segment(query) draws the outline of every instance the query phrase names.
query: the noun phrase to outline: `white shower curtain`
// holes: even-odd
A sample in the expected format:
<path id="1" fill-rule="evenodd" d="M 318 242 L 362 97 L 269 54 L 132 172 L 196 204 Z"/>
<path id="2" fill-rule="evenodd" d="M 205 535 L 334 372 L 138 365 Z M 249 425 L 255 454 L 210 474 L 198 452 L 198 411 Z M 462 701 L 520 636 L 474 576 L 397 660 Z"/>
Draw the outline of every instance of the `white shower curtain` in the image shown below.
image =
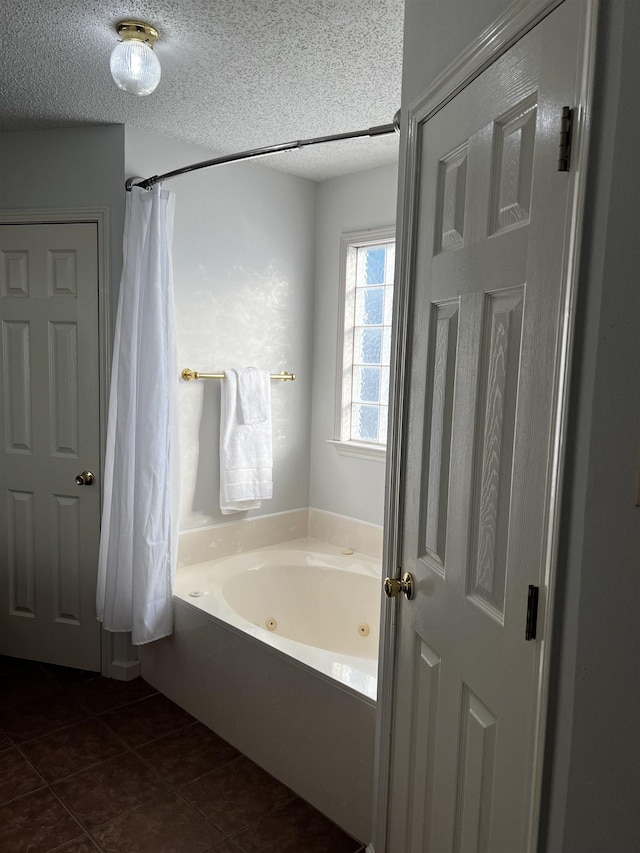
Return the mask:
<path id="1" fill-rule="evenodd" d="M 172 633 L 172 587 L 177 549 L 178 455 L 177 420 L 177 364 L 175 354 L 174 311 L 171 253 L 174 203 L 174 195 L 156 185 L 149 191 L 135 187 L 127 194 L 123 266 L 116 323 L 111 381 L 104 481 L 104 498 L 99 559 L 97 598 L 98 618 L 110 632 L 131 631 L 133 644 L 144 644 Z"/>

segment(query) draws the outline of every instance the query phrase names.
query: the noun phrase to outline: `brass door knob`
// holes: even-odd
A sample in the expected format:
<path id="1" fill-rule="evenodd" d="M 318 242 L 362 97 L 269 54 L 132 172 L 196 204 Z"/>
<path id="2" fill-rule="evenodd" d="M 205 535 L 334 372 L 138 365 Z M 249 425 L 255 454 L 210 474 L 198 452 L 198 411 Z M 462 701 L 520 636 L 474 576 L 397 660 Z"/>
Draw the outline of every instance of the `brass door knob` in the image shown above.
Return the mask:
<path id="1" fill-rule="evenodd" d="M 76 485 L 81 486 L 87 485 L 88 486 L 93 484 L 95 478 L 93 473 L 89 470 L 85 470 L 76 476 L 75 481 Z"/>
<path id="2" fill-rule="evenodd" d="M 388 598 L 395 598 L 402 591 L 408 599 L 413 599 L 415 587 L 413 577 L 410 573 L 405 572 L 400 579 L 386 577 L 384 583 L 384 591 Z"/>

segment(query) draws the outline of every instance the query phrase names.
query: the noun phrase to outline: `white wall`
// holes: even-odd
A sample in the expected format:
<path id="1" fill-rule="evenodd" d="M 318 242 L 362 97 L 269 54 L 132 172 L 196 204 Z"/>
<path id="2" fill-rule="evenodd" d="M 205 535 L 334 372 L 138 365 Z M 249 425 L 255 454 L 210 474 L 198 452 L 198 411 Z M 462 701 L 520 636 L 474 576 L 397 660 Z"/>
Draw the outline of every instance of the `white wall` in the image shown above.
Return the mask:
<path id="1" fill-rule="evenodd" d="M 569 455 L 563 504 L 561 556 L 558 567 L 559 594 L 554 623 L 552 698 L 549 715 L 540 851 L 551 853 L 625 853 L 640 849 L 640 724 L 640 650 L 637 610 L 640 593 L 640 509 L 635 506 L 640 428 L 640 397 L 638 390 L 640 291 L 640 242 L 638 238 L 636 188 L 640 179 L 637 152 L 640 146 L 640 124 L 637 118 L 637 81 L 640 77 L 637 38 L 640 27 L 640 8 L 635 0 L 602 0 L 598 27 L 599 43 L 593 116 L 595 131 L 589 166 L 590 181 L 581 275 L 568 440 Z M 506 0 L 406 0 L 403 107 L 419 95 L 457 54 L 511 3 Z"/>
<path id="2" fill-rule="evenodd" d="M 635 505 L 639 486 L 640 396 L 638 389 L 640 294 L 640 243 L 638 239 L 637 194 L 629 189 L 640 184 L 637 82 L 640 76 L 637 36 L 640 31 L 640 7 L 635 0 L 604 0 L 598 25 L 598 43 L 586 220 L 580 278 L 580 293 L 572 393 L 562 550 L 558 570 L 562 582 L 555 619 L 558 642 L 551 698 L 542 849 L 551 853 L 595 853 L 640 850 L 640 645 L 637 610 L 640 599 L 640 508 Z"/>
<path id="3" fill-rule="evenodd" d="M 402 106 L 407 107 L 474 39 L 512 4 L 513 0 L 405 0 L 405 16 L 403 61 Z"/>
<path id="4" fill-rule="evenodd" d="M 204 372 L 218 372 L 228 367 L 255 366 L 278 372 L 283 369 L 296 373 L 296 382 L 272 382 L 274 471 L 274 497 L 259 510 L 222 517 L 219 510 L 219 466 L 218 451 L 221 383 L 217 380 L 180 382 L 182 531 L 247 517 L 305 507 L 309 504 L 309 471 L 314 243 L 316 184 L 257 164 L 234 164 L 184 175 L 164 185 L 176 194 L 174 245 L 174 271 L 179 368 L 187 367 Z M 126 128 L 126 175 L 148 176 L 214 157 L 215 153 L 137 129 Z"/>
<path id="5" fill-rule="evenodd" d="M 393 225 L 395 221 L 397 189 L 397 166 L 393 164 L 325 181 L 318 186 L 316 244 L 312 420 L 310 505 L 316 508 L 348 516 L 374 524 L 383 524 L 385 462 L 344 456 L 326 441 L 334 438 L 335 387 L 336 381 L 336 353 L 338 329 L 339 265 L 340 236 L 343 232 Z"/>
<path id="6" fill-rule="evenodd" d="M 120 125 L 109 126 L 7 133 L 0 134 L 0 209 L 13 209 L 107 208 L 108 213 L 108 248 L 113 321 L 122 261 L 122 238 L 125 202 L 124 185 L 124 127 Z"/>

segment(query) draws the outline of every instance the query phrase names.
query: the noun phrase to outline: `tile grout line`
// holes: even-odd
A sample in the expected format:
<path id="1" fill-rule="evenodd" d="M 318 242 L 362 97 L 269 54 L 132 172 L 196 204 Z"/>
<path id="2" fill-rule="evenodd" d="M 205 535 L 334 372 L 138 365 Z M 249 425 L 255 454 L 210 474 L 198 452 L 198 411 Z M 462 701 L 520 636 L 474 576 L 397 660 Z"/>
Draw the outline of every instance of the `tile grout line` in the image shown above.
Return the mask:
<path id="1" fill-rule="evenodd" d="M 89 838 L 102 851 L 103 847 L 95 836 L 94 832 L 123 819 L 134 812 L 155 802 L 172 793 L 180 796 L 178 788 L 166 780 L 162 775 L 149 761 L 139 754 L 138 749 L 194 725 L 198 722 L 195 718 L 189 723 L 164 733 L 156 738 L 145 742 L 135 747 L 129 744 L 119 733 L 112 729 L 106 721 L 100 719 L 102 714 L 93 714 L 94 718 L 100 720 L 119 741 L 124 746 L 123 751 L 111 758 L 115 758 L 127 752 L 131 753 L 149 770 L 153 773 L 162 784 L 167 786 L 168 790 L 163 792 L 108 820 L 93 827 L 87 825 L 85 830 Z M 61 782 L 111 759 L 106 759 L 56 781 Z M 141 702 L 151 696 L 130 702 L 118 707 L 118 709 Z M 204 815 L 205 820 L 221 832 L 223 831 Z M 181 797 L 184 802 L 188 802 L 185 798 Z M 163 695 L 155 693 L 150 695 Z M 222 833 L 226 840 L 226 834 Z M 101 712 L 105 714 L 110 712 Z"/>
<path id="2" fill-rule="evenodd" d="M 97 844 L 100 850 L 104 849 L 102 845 L 95 836 L 93 832 L 104 828 L 130 815 L 136 811 L 153 803 L 167 795 L 165 791 L 164 793 L 157 795 L 146 801 L 137 805 L 133 808 L 118 815 L 91 828 L 87 828 L 86 832 L 94 843 Z"/>
<path id="3" fill-rule="evenodd" d="M 171 730 L 154 739 L 145 742 L 135 747 L 130 744 L 104 720 L 100 718 L 109 711 L 97 713 L 89 711 L 87 716 L 70 724 L 66 724 L 40 735 L 21 741 L 14 741 L 5 730 L 1 730 L 9 738 L 10 744 L 6 749 L 16 748 L 43 780 L 46 785 L 56 784 L 92 768 L 125 752 L 132 752 L 138 758 L 143 761 L 145 760 L 138 754 L 137 749 L 157 741 L 164 737 L 186 728 L 186 725 L 175 730 Z M 108 729 L 110 734 L 116 738 L 121 744 L 121 752 L 106 759 L 103 759 L 64 776 L 50 781 L 45 779 L 36 766 L 22 749 L 24 745 L 30 744 L 87 722 L 93 719 L 97 720 Z M 150 697 L 145 697 L 140 700 L 134 700 L 112 710 L 119 710 Z M 157 773 L 154 768 L 145 761 L 144 763 Z M 199 721 L 195 720 L 188 725 L 193 725 Z"/>
<path id="4" fill-rule="evenodd" d="M 52 786 L 66 781 L 81 773 L 94 768 L 107 761 L 121 756 L 126 752 L 134 752 L 120 736 L 110 731 L 120 742 L 121 750 L 114 755 L 94 762 L 94 763 L 61 777 L 51 780 L 45 780 L 45 784 Z M 38 769 L 34 762 L 29 759 L 28 755 L 20 750 L 22 755 L 28 760 L 40 775 L 44 778 L 42 774 Z M 49 734 L 58 734 L 62 729 L 57 729 Z M 87 721 L 83 720 L 78 723 L 72 724 L 69 728 Z M 32 743 L 38 739 L 33 739 L 24 743 Z M 41 735 L 43 739 L 51 735 Z M 22 745 L 15 745 L 19 750 Z"/>
<path id="5" fill-rule="evenodd" d="M 86 834 L 86 829 L 79 818 L 70 810 L 64 802 L 50 786 L 47 786 L 50 792 L 58 801 L 62 807 L 70 816 L 80 828 L 82 832 L 82 834 Z M 68 843 L 77 839 L 68 839 L 67 842 Z"/>
<path id="6" fill-rule="evenodd" d="M 273 808 L 254 820 L 251 821 L 229 835 L 209 816 L 195 803 L 191 802 L 183 792 L 185 788 L 220 768 L 240 759 L 251 760 L 242 753 L 238 751 L 238 755 L 234 756 L 226 761 L 222 762 L 217 766 L 195 778 L 179 786 L 172 787 L 172 790 L 188 805 L 194 809 L 208 822 L 212 824 L 215 828 L 223 834 L 225 840 L 233 838 L 249 827 L 252 826 L 264 818 L 274 813 L 299 797 L 289 788 L 290 796 Z M 210 850 L 215 850 L 216 845 Z M 277 781 L 280 785 L 284 784 Z"/>
<path id="7" fill-rule="evenodd" d="M 86 712 L 86 716 L 72 723 L 67 723 L 44 733 L 25 739 L 19 743 L 29 743 L 35 740 L 57 733 L 62 730 L 78 724 L 92 718 L 98 719 L 119 737 L 118 733 L 113 730 L 105 720 L 101 719 L 104 715 L 121 710 L 128 706 L 137 704 L 158 695 L 164 695 L 154 689 L 151 693 L 145 696 L 123 702 L 105 710 L 96 711 L 80 701 L 80 703 Z M 103 677 L 97 674 L 96 679 L 61 685 L 53 679 L 56 692 L 68 695 L 85 684 Z M 0 712 L 21 705 L 25 705 L 51 697 L 46 694 L 29 699 L 24 699 L 9 703 L 4 706 L 0 707 Z M 5 729 L 1 729 L 9 739 L 12 745 L 20 745 Z M 161 735 L 140 745 L 145 745 L 165 736 Z M 184 727 L 198 722 L 194 717 L 192 723 L 186 723 Z M 46 673 L 49 677 L 54 678 L 50 674 Z"/>
<path id="8" fill-rule="evenodd" d="M 268 816 L 283 808 L 289 803 L 298 798 L 295 792 L 291 791 L 289 796 L 272 809 L 266 812 L 258 818 L 246 824 L 231 835 L 227 833 L 209 816 L 196 804 L 190 801 L 183 792 L 185 788 L 203 778 L 214 771 L 240 759 L 251 760 L 237 749 L 237 754 L 221 762 L 214 767 L 186 782 L 176 784 L 166 779 L 148 759 L 138 751 L 143 748 L 197 725 L 200 721 L 194 718 L 191 722 L 166 732 L 151 740 L 136 746 L 127 745 L 129 749 L 143 764 L 163 781 L 168 786 L 169 791 L 162 794 L 94 828 L 101 828 L 122 819 L 136 810 L 164 797 L 169 793 L 173 793 L 177 796 L 187 805 L 201 815 L 204 820 L 222 834 L 223 838 L 206 852 L 212 851 L 224 841 L 233 838 L 246 829 Z M 92 840 L 96 840 L 90 831 Z"/>
<path id="9" fill-rule="evenodd" d="M 89 824 L 85 824 L 81 818 L 75 816 L 71 806 L 67 806 L 67 808 L 81 825 L 85 827 L 85 831 L 100 848 L 102 851 L 102 847 L 94 836 L 93 831 L 101 828 L 132 813 L 138 809 L 166 796 L 167 792 L 157 794 L 132 808 L 108 820 L 91 827 Z M 116 755 L 78 771 L 67 776 L 53 784 L 67 780 L 88 770 L 99 766 L 113 759 L 120 757 L 128 752 L 136 757 L 138 757 L 130 746 L 126 742 L 124 750 Z M 158 772 L 150 768 L 158 779 L 164 784 L 166 784 Z M 122 738 L 116 735 L 123 743 Z M 55 791 L 53 793 L 57 795 Z"/>
<path id="10" fill-rule="evenodd" d="M 193 803 L 188 800 L 182 793 L 182 789 L 207 775 L 211 770 L 207 771 L 199 776 L 183 784 L 177 785 L 165 779 L 162 775 L 151 763 L 148 759 L 138 753 L 136 749 L 131 749 L 134 753 L 145 766 L 152 770 L 167 784 L 170 789 L 170 793 L 173 793 L 187 805 L 193 809 L 202 816 L 205 821 L 212 826 L 223 835 L 223 839 L 226 840 L 228 836 L 215 822 Z M 188 727 L 184 726 L 172 731 L 148 743 L 155 743 L 163 737 L 168 737 Z M 241 756 L 241 753 L 222 762 L 213 769 L 227 765 Z M 194 723 L 189 725 L 194 725 L 200 721 L 194 719 Z M 215 846 L 210 850 L 215 850 Z"/>
<path id="11" fill-rule="evenodd" d="M 57 734 L 65 729 L 78 725 L 85 722 L 93 716 L 91 714 L 87 717 L 79 720 L 73 723 L 66 724 L 60 727 L 42 734 L 24 740 L 19 743 L 15 743 L 16 746 L 22 746 L 26 744 L 29 744 L 47 737 L 53 734 Z"/>
<path id="12" fill-rule="evenodd" d="M 133 751 L 137 750 L 155 743 L 163 738 L 175 733 L 181 731 L 192 724 L 188 724 L 177 729 L 169 730 L 156 738 L 134 745 L 127 743 L 128 747 Z M 107 724 L 105 721 L 104 724 L 108 726 L 109 730 L 115 734 L 123 740 L 125 739 Z"/>
<path id="13" fill-rule="evenodd" d="M 48 782 L 29 758 L 25 755 L 17 744 L 11 744 L 13 745 L 2 752 L 7 751 L 14 747 L 18 753 L 27 763 L 40 779 L 43 783 L 32 790 L 5 801 L 2 805 L 7 805 L 22 797 L 40 790 L 44 787 L 48 787 Z"/>
<path id="14" fill-rule="evenodd" d="M 26 797 L 39 791 L 47 789 L 79 828 L 80 832 L 75 838 L 69 839 L 52 849 L 51 853 L 64 848 L 64 846 L 86 836 L 101 852 L 105 849 L 94 835 L 93 831 L 120 819 L 174 791 L 174 786 L 165 780 L 158 771 L 140 756 L 132 746 L 101 717 L 105 714 L 133 705 L 160 694 L 154 690 L 150 695 L 122 703 L 123 704 L 98 713 L 83 705 L 88 715 L 79 720 L 18 743 L 3 729 L 9 740 L 8 749 L 15 748 L 18 753 L 34 771 L 43 784 L 21 796 Z M 118 757 L 128 752 L 142 763 L 169 790 L 155 796 L 104 823 L 91 827 L 80 817 L 73 810 L 53 788 L 53 784 L 58 784 L 108 761 Z M 121 751 L 114 755 L 51 782 L 45 779 L 34 763 L 23 750 L 21 746 L 58 733 L 63 729 L 67 729 L 93 719 L 97 720 L 108 729 L 121 745 Z M 181 730 L 198 722 L 194 717 L 192 721 L 169 731 L 138 746 L 141 747 Z M 79 684 L 61 685 L 56 684 L 57 690 L 68 695 Z M 23 704 L 30 700 L 23 700 L 4 707 L 10 707 Z M 14 797 L 9 803 L 14 802 L 21 797 Z M 46 673 L 49 677 L 53 678 L 50 673 Z"/>
<path id="15" fill-rule="evenodd" d="M 183 795 L 178 788 L 174 792 L 182 801 L 192 808 L 204 819 L 218 830 L 223 836 L 223 840 L 227 840 L 230 836 L 225 832 L 222 829 L 214 820 L 204 813 L 205 812 L 195 804 L 191 802 Z"/>
<path id="16" fill-rule="evenodd" d="M 143 756 L 137 751 L 141 747 L 131 749 L 135 755 L 147 766 L 155 772 L 159 774 L 165 783 L 170 786 L 172 790 L 178 792 L 184 788 L 203 778 L 212 772 L 245 756 L 241 753 L 231 757 L 221 762 L 215 766 L 186 782 L 177 784 L 170 782 L 164 778 L 148 759 Z M 174 732 L 170 732 L 166 736 L 170 736 Z M 145 747 L 150 744 L 144 744 Z"/>
<path id="17" fill-rule="evenodd" d="M 66 805 L 52 788 L 50 783 L 43 776 L 35 764 L 23 750 L 20 743 L 13 742 L 11 736 L 7 735 L 16 750 L 42 781 L 42 785 L 23 795 L 25 797 L 45 789 L 55 798 L 64 810 L 79 828 L 79 834 L 72 839 L 68 839 L 60 845 L 57 845 L 52 851 L 61 849 L 67 844 L 79 839 L 86 834 L 86 830 L 81 822 L 71 810 Z M 18 798 L 13 798 L 7 803 L 14 803 Z M 27 743 L 30 741 L 25 741 L 22 743 Z M 39 666 L 38 669 L 43 670 Z M 7 734 L 5 730 L 2 731 Z"/>
<path id="18" fill-rule="evenodd" d="M 63 725 L 49 731 L 21 741 L 14 740 L 11 734 L 6 729 L 2 729 L 14 746 L 20 746 L 23 744 L 29 743 L 39 739 L 39 738 L 48 736 L 54 734 L 56 734 L 64 729 L 85 721 L 95 715 L 89 712 L 87 716 L 81 718 L 73 723 L 66 723 Z M 27 704 L 26 703 L 16 703 L 19 704 Z"/>
<path id="19" fill-rule="evenodd" d="M 228 837 L 230 839 L 244 851 L 244 849 L 236 839 L 240 835 L 247 830 L 259 823 L 266 818 L 272 816 L 277 812 L 283 809 L 294 800 L 299 800 L 314 809 L 326 820 L 338 828 L 342 833 L 351 838 L 349 834 L 335 823 L 329 818 L 305 800 L 300 797 L 292 791 L 293 795 L 291 800 L 283 803 L 241 828 Z M 365 849 L 359 842 L 353 839 L 359 846 L 353 853 L 359 853 Z"/>
<path id="20" fill-rule="evenodd" d="M 80 837 L 66 842 L 62 845 L 45 852 L 48 853 L 64 853 L 66 846 L 75 842 L 87 840 L 92 846 L 92 853 L 108 853 L 105 848 L 98 844 L 93 838 L 88 835 L 84 835 Z"/>
<path id="21" fill-rule="evenodd" d="M 170 793 L 174 793 L 191 808 L 195 806 L 180 795 L 178 786 L 164 778 L 160 772 L 146 759 L 139 754 L 138 750 L 162 739 L 173 735 L 196 725 L 199 721 L 195 718 L 134 747 L 125 740 L 120 733 L 116 732 L 103 717 L 112 711 L 120 710 L 129 706 L 138 704 L 156 695 L 162 695 L 155 691 L 148 696 L 127 702 L 105 711 L 95 712 L 85 706 L 88 715 L 73 723 L 65 725 L 19 743 L 9 738 L 10 745 L 7 749 L 15 748 L 22 757 L 34 771 L 43 784 L 21 796 L 25 796 L 47 788 L 80 827 L 81 832 L 102 850 L 102 846 L 95 836 L 94 831 L 124 818 L 133 812 L 148 805 Z M 105 822 L 92 827 L 84 822 L 52 787 L 99 765 L 128 752 L 135 756 L 168 790 L 145 801 Z M 99 720 L 120 743 L 121 751 L 115 755 L 92 764 L 58 779 L 48 781 L 40 772 L 35 764 L 21 748 L 22 744 L 32 743 L 71 728 L 89 720 Z M 203 819 L 221 833 L 224 840 L 228 837 L 216 824 L 203 814 Z M 234 756 L 220 763 L 221 767 L 239 756 Z M 71 691 L 76 685 L 59 688 L 65 692 Z M 181 786 L 187 785 L 207 774 L 203 774 Z M 23 704 L 17 701 L 14 705 Z M 11 802 L 20 798 L 12 798 Z"/>
<path id="22" fill-rule="evenodd" d="M 288 805 L 296 799 L 301 799 L 293 791 L 290 798 L 278 804 L 278 805 L 236 830 L 230 835 L 226 833 L 197 805 L 191 802 L 182 794 L 181 790 L 176 790 L 176 792 L 187 804 L 191 806 L 218 829 L 223 835 L 225 840 L 231 839 L 237 844 L 235 840 L 241 833 Z M 192 783 L 186 783 L 185 787 Z M 210 849 L 215 850 L 215 846 Z M 204 852 L 209 853 L 209 851 Z"/>
<path id="23" fill-rule="evenodd" d="M 206 771 L 185 782 L 176 783 L 168 780 L 140 751 L 151 745 L 196 727 L 200 721 L 190 716 L 190 720 L 139 744 L 132 745 L 103 718 L 107 715 L 137 705 L 157 695 L 165 696 L 155 690 L 148 695 L 127 701 L 106 710 L 95 711 L 84 705 L 87 715 L 79 720 L 18 743 L 8 735 L 8 749 L 14 748 L 41 781 L 41 785 L 21 796 L 25 797 L 47 788 L 79 828 L 81 834 L 47 851 L 53 853 L 82 838 L 86 838 L 100 851 L 106 850 L 95 836 L 95 832 L 125 819 L 130 815 L 172 794 L 202 817 L 206 824 L 214 828 L 222 835 L 221 839 L 202 853 L 212 853 L 229 840 L 242 851 L 246 848 L 237 840 L 242 833 L 296 801 L 302 799 L 294 792 L 287 788 L 288 796 L 275 806 L 230 834 L 225 832 L 197 805 L 189 800 L 184 792 L 187 787 L 241 758 L 252 760 L 234 748 L 235 754 Z M 133 755 L 167 790 L 104 822 L 91 827 L 85 823 L 52 787 L 71 778 L 127 753 Z M 24 746 L 91 720 L 100 722 L 115 739 L 120 748 L 116 755 L 97 761 L 79 770 L 49 782 L 24 750 Z M 54 675 L 42 669 L 49 678 L 54 680 L 58 692 L 73 696 L 74 689 L 92 681 L 92 679 L 64 685 L 56 681 Z M 352 853 L 361 853 L 365 849 L 357 839 L 350 839 L 359 846 Z M 14 707 L 24 702 L 16 702 L 4 707 Z M 14 802 L 21 797 L 15 797 L 7 803 Z M 221 741 L 225 740 L 213 732 Z M 275 783 L 283 784 L 274 778 Z"/>
<path id="24" fill-rule="evenodd" d="M 84 834 L 73 839 L 68 840 L 57 846 L 53 848 L 48 849 L 45 853 L 59 853 L 60 850 L 63 853 L 66 846 L 75 842 L 83 840 L 90 837 Z M 99 848 L 100 853 L 103 853 L 103 848 Z M 93 843 L 93 839 L 88 839 Z"/>

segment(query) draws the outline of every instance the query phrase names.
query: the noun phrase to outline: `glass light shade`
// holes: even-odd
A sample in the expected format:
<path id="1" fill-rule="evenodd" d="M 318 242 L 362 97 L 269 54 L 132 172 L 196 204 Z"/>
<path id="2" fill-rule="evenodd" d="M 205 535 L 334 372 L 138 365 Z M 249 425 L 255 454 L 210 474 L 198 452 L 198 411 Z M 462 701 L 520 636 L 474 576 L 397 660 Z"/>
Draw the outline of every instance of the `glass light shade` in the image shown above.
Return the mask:
<path id="1" fill-rule="evenodd" d="M 133 94 L 142 96 L 152 93 L 158 85 L 161 75 L 161 68 L 159 60 L 149 45 L 138 39 L 129 38 L 117 43 L 111 54 L 110 63 L 111 74 L 116 84 L 123 90 Z"/>

